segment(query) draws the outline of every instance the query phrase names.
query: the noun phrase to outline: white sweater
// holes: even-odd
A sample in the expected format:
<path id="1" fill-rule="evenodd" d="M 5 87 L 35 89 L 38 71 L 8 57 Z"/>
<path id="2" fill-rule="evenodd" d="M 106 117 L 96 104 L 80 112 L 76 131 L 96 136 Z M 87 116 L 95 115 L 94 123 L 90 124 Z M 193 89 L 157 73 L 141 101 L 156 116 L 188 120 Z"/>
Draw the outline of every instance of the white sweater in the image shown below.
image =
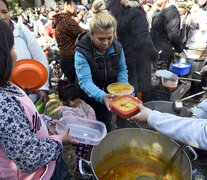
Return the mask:
<path id="1" fill-rule="evenodd" d="M 21 25 L 25 37 L 27 41 L 28 47 L 27 46 L 24 40 L 20 35 L 19 33 L 18 26 L 15 22 L 13 22 L 14 26 L 13 34 L 14 36 L 14 49 L 17 55 L 17 60 L 24 59 L 33 59 L 38 61 L 42 63 L 46 68 L 48 72 L 49 72 L 49 67 L 47 59 L 43 51 L 35 37 L 31 32 L 25 25 Z M 48 85 L 48 79 L 47 82 L 38 90 L 49 90 Z M 49 77 L 49 73 L 48 74 Z"/>
<path id="2" fill-rule="evenodd" d="M 169 137 L 197 148 L 207 150 L 207 119 L 201 118 L 203 119 L 196 119 L 184 117 L 178 117 L 178 116 L 167 113 L 163 113 L 156 111 L 152 111 L 149 116 L 148 119 L 148 125 L 154 128 L 161 133 Z M 203 114 L 203 112 L 201 113 L 201 108 L 198 108 L 199 113 L 196 113 L 197 117 L 201 117 L 198 114 Z"/>

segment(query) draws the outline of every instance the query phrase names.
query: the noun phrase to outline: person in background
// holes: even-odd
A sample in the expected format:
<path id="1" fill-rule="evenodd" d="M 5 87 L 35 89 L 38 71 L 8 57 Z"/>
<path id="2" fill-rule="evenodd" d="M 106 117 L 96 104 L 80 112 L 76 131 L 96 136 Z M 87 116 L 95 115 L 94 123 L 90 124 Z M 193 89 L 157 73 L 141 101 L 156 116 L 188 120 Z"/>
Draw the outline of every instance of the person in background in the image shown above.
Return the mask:
<path id="1" fill-rule="evenodd" d="M 75 53 L 75 68 L 80 88 L 83 90 L 84 94 L 83 100 L 92 107 L 95 111 L 97 120 L 104 122 L 106 126 L 108 132 L 111 131 L 111 124 L 112 114 L 110 110 L 109 104 L 113 96 L 107 93 L 107 86 L 112 83 L 117 82 L 121 82 L 128 83 L 128 73 L 127 69 L 123 50 L 120 42 L 116 40 L 116 33 L 117 21 L 106 9 L 104 1 L 100 0 L 95 0 L 93 4 L 91 9 L 92 17 L 89 24 L 89 32 L 85 32 L 79 35 L 77 39 Z"/>
<path id="2" fill-rule="evenodd" d="M 52 19 L 55 14 L 56 14 L 55 11 L 52 11 L 48 13 L 48 20 L 44 27 L 44 36 L 46 39 L 46 43 L 54 43 L 55 41 L 55 29 L 53 28 Z"/>
<path id="3" fill-rule="evenodd" d="M 151 18 L 150 17 L 151 22 L 150 20 L 151 24 L 155 16 L 165 8 L 166 8 L 167 2 L 169 1 L 165 0 L 157 0 L 153 3 L 150 14 Z"/>
<path id="4" fill-rule="evenodd" d="M 147 20 L 149 24 L 149 27 L 151 27 L 151 16 L 152 12 L 151 14 L 152 10 L 153 2 L 152 0 L 142 0 L 142 4 L 141 2 L 144 12 L 145 10 Z"/>
<path id="5" fill-rule="evenodd" d="M 173 62 L 174 56 L 174 51 L 180 53 L 182 52 L 184 45 L 186 41 L 186 33 L 187 35 L 186 29 L 181 30 L 181 28 L 184 23 L 181 23 L 181 16 L 185 14 L 186 12 L 190 10 L 193 4 L 191 0 L 186 1 L 182 0 L 177 0 L 176 5 L 172 5 L 166 8 L 165 8 L 157 14 L 154 18 L 152 22 L 151 31 L 151 35 L 153 42 L 155 46 L 159 51 L 162 50 L 162 52 L 158 61 L 156 61 L 155 69 L 165 69 L 169 70 L 172 60 Z M 186 28 L 187 24 L 186 24 L 185 28 Z"/>
<path id="6" fill-rule="evenodd" d="M 43 26 L 47 23 L 48 19 L 48 13 L 46 9 L 44 8 L 42 8 L 40 12 L 40 14 L 39 18 L 43 25 Z"/>
<path id="7" fill-rule="evenodd" d="M 151 64 L 159 58 L 159 53 L 155 47 L 152 41 L 149 30 L 149 25 L 144 12 L 143 8 L 139 2 L 135 0 L 129 1 L 131 0 L 106 0 L 107 9 L 113 14 L 116 19 L 118 23 L 117 30 L 117 37 L 121 44 L 123 48 L 127 66 L 129 78 L 129 83 L 134 86 L 135 90 L 135 94 L 137 97 L 137 92 L 142 93 L 142 102 L 148 101 L 145 98 L 149 91 L 151 87 Z"/>
<path id="8" fill-rule="evenodd" d="M 39 9 L 37 12 L 36 18 L 35 22 L 36 20 L 36 24 L 37 28 L 36 26 L 37 30 L 36 28 L 37 32 L 35 34 L 39 33 L 38 34 L 38 37 L 42 37 L 44 32 L 44 25 L 42 21 L 41 22 L 40 17 L 41 13 Z"/>
<path id="9" fill-rule="evenodd" d="M 200 149 L 207 150 L 207 113 L 204 109 L 200 108 L 199 109 L 198 111 L 194 113 L 194 116 L 201 117 L 201 119 L 197 120 L 193 118 L 183 117 L 181 117 L 167 113 L 162 113 L 158 111 L 152 110 L 139 104 L 138 105 L 139 110 L 140 108 L 140 112 L 134 116 L 129 119 L 132 120 L 136 121 L 140 123 L 148 123 L 148 125 L 163 134 L 169 137 L 184 143 Z M 206 99 L 203 103 L 205 102 L 206 105 Z"/>
<path id="10" fill-rule="evenodd" d="M 34 59 L 40 62 L 46 67 L 46 68 L 48 72 L 49 67 L 47 59 L 44 53 L 33 34 L 30 32 L 28 28 L 23 25 L 19 26 L 14 22 L 12 21 L 11 20 L 9 13 L 9 8 L 6 0 L 0 0 L 0 20 L 2 20 L 8 24 L 12 30 L 13 31 L 14 39 L 14 50 L 16 51 L 17 57 L 17 61 L 23 59 Z M 48 79 L 47 81 L 40 89 L 39 88 L 35 94 L 31 94 L 33 102 L 37 101 L 39 97 L 39 102 L 44 102 L 45 106 L 46 104 L 49 90 L 48 85 Z"/>
<path id="11" fill-rule="evenodd" d="M 64 81 L 59 81 L 58 84 L 58 92 L 60 101 L 62 101 L 63 105 L 60 109 L 60 111 L 61 117 L 65 117 L 65 116 L 73 118 L 74 117 L 78 117 L 86 119 L 95 120 L 96 120 L 96 117 L 95 112 L 92 107 L 79 98 L 81 98 L 81 92 L 79 88 L 76 85 L 72 84 L 68 84 L 68 82 Z M 76 178 L 79 179 L 88 179 L 91 177 L 84 176 L 84 177 L 80 174 L 79 169 L 79 159 L 82 158 L 87 160 L 89 152 L 92 147 L 93 146 L 89 145 L 80 143 L 77 145 L 73 145 L 76 155 L 76 161 L 75 168 Z"/>
<path id="12" fill-rule="evenodd" d="M 194 4 L 194 5 L 191 10 L 192 21 L 195 25 L 193 30 L 193 34 L 189 43 L 189 48 L 196 49 L 204 49 L 207 42 L 207 18 L 202 18 L 207 16 L 207 11 L 203 10 L 198 4 Z"/>
<path id="13" fill-rule="evenodd" d="M 59 7 L 61 11 L 61 12 L 53 16 L 53 23 L 55 30 L 55 35 L 59 50 L 61 60 L 60 65 L 63 72 L 70 82 L 75 83 L 76 76 L 75 72 L 74 63 L 75 43 L 75 41 L 79 33 L 81 33 L 83 30 L 76 21 L 81 20 L 82 18 L 82 14 L 77 15 L 77 11 L 76 0 L 63 0 L 59 2 Z"/>
<path id="14" fill-rule="evenodd" d="M 18 18 L 18 23 L 17 21 L 18 26 L 20 26 L 25 25 L 31 32 L 32 28 L 32 27 L 30 23 L 27 23 L 29 22 L 25 20 L 24 17 L 25 16 L 19 15 Z"/>
<path id="15" fill-rule="evenodd" d="M 16 11 L 14 11 L 11 18 L 16 24 L 18 21 L 18 16 Z"/>
<path id="16" fill-rule="evenodd" d="M 84 15 L 79 23 L 79 26 L 85 30 L 88 29 L 88 26 L 91 16 L 89 9 L 88 10 L 85 6 L 81 5 L 78 5 L 77 8 L 77 13 L 80 13 L 81 11 L 84 12 Z"/>
<path id="17" fill-rule="evenodd" d="M 207 11 L 207 0 L 197 0 L 197 3 L 202 10 Z"/>
<path id="18" fill-rule="evenodd" d="M 37 111 L 32 101 L 27 96 L 24 91 L 9 81 L 11 74 L 16 62 L 17 56 L 14 50 L 14 37 L 10 27 L 0 19 L 0 115 L 0 169 L 0 179 L 13 179 L 35 180 L 39 179 L 48 180 L 48 179 L 55 180 L 69 180 L 70 178 L 67 166 L 61 158 L 63 146 L 74 142 L 68 136 L 69 130 L 59 135 L 49 135 L 46 124 L 44 122 Z M 55 126 L 56 122 L 52 122 L 52 127 L 48 124 L 47 124 L 51 131 L 55 133 Z"/>

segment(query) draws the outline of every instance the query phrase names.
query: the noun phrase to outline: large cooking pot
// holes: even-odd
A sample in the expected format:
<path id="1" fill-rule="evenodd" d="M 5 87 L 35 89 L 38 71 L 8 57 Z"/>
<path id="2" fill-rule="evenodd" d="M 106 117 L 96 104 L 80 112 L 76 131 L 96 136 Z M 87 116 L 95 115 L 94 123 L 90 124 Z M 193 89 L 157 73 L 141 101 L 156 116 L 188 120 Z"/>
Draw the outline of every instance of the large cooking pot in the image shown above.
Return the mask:
<path id="1" fill-rule="evenodd" d="M 103 175 L 113 167 L 120 164 L 125 163 L 138 163 L 143 164 L 151 168 L 154 168 L 160 172 L 164 168 L 167 163 L 177 150 L 179 146 L 176 142 L 169 138 L 157 132 L 149 130 L 137 128 L 126 128 L 113 131 L 107 134 L 105 138 L 101 141 L 99 145 L 93 147 L 90 157 L 90 162 L 83 159 L 79 161 L 79 165 L 83 163 L 82 161 L 87 162 L 91 167 L 93 174 L 95 178 L 100 180 Z M 192 172 L 191 171 L 191 164 L 189 158 L 184 151 L 178 158 L 175 162 L 170 172 L 172 176 L 172 180 L 190 180 Z M 128 169 L 124 169 L 121 173 L 126 173 Z M 82 164 L 80 170 L 83 174 Z M 118 175 L 116 179 L 121 179 Z M 136 180 L 136 178 L 132 177 Z"/>
<path id="2" fill-rule="evenodd" d="M 192 116 L 192 112 L 187 108 L 183 106 L 181 110 L 180 114 L 176 114 L 173 110 L 172 106 L 173 104 L 173 102 L 169 101 L 150 101 L 143 104 L 146 107 L 150 108 L 151 110 L 155 110 L 165 113 L 169 113 L 177 115 L 183 117 L 190 117 Z M 135 122 L 136 125 L 142 128 L 148 129 L 152 129 L 146 124 L 144 124 Z"/>
<path id="3" fill-rule="evenodd" d="M 202 83 L 197 82 L 191 82 L 191 86 L 190 90 L 192 93 L 196 93 L 197 92 L 202 91 L 202 87 L 206 85 L 204 84 L 203 83 L 204 83 L 202 79 L 202 76 L 200 76 L 193 72 L 195 71 L 199 71 L 201 70 L 203 66 L 205 66 L 207 58 L 199 58 L 195 59 L 191 58 L 187 58 L 187 63 L 191 64 L 191 74 L 193 79 L 198 79 L 202 80 Z"/>
<path id="4" fill-rule="evenodd" d="M 173 104 L 173 102 L 169 101 L 151 101 L 144 103 L 144 106 L 150 108 L 150 109 L 159 111 L 165 113 L 169 113 L 177 115 L 173 110 L 172 106 Z M 190 117 L 192 116 L 192 112 L 187 108 L 183 106 L 183 107 L 180 114 L 179 115 L 179 116 L 184 117 Z"/>

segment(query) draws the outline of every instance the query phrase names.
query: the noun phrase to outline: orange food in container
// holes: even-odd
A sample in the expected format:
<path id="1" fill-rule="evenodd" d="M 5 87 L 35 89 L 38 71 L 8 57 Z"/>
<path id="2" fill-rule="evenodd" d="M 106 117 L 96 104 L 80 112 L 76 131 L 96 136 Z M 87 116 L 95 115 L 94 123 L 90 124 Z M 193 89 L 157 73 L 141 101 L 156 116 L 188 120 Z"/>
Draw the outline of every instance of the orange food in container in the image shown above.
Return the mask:
<path id="1" fill-rule="evenodd" d="M 167 77 L 162 77 L 162 85 L 170 90 L 173 90 L 177 88 L 178 80 L 178 76 L 177 75 L 173 73 L 171 76 Z"/>
<path id="2" fill-rule="evenodd" d="M 111 111 L 113 112 L 124 119 L 126 119 L 138 113 L 139 112 L 139 108 L 137 106 L 138 102 L 139 103 L 143 104 L 141 103 L 143 102 L 130 95 L 123 95 L 121 96 L 120 96 L 114 99 L 110 102 L 111 107 Z"/>
<path id="3" fill-rule="evenodd" d="M 119 82 L 114 83 L 110 84 L 107 88 L 108 92 L 112 95 L 114 95 L 114 97 L 118 97 L 122 95 L 128 94 L 131 95 L 134 91 L 134 87 L 131 85 L 127 83 Z"/>

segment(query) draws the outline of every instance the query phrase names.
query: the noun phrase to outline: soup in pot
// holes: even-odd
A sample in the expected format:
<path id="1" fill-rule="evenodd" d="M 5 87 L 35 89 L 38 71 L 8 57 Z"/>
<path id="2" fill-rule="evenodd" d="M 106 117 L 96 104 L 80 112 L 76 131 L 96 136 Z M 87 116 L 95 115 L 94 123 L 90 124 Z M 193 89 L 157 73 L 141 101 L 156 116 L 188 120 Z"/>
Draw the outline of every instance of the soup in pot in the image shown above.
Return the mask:
<path id="1" fill-rule="evenodd" d="M 167 163 L 167 161 L 165 161 L 151 152 L 142 152 L 144 151 L 139 149 L 133 148 L 124 148 L 117 151 L 115 151 L 109 154 L 105 157 L 96 165 L 95 172 L 99 180 L 136 180 L 139 176 L 143 175 L 147 175 L 153 177 L 153 178 L 157 178 Z M 174 167 L 171 167 L 163 178 L 162 180 L 181 180 L 180 176 Z"/>
<path id="2" fill-rule="evenodd" d="M 139 176 L 143 175 L 147 175 L 151 177 L 155 178 L 159 176 L 159 172 L 158 170 L 154 168 L 141 163 L 124 163 L 117 165 L 108 170 L 100 179 L 101 180 L 136 180 Z M 163 180 L 170 180 L 172 179 L 169 175 L 165 175 L 167 176 L 163 177 Z"/>

